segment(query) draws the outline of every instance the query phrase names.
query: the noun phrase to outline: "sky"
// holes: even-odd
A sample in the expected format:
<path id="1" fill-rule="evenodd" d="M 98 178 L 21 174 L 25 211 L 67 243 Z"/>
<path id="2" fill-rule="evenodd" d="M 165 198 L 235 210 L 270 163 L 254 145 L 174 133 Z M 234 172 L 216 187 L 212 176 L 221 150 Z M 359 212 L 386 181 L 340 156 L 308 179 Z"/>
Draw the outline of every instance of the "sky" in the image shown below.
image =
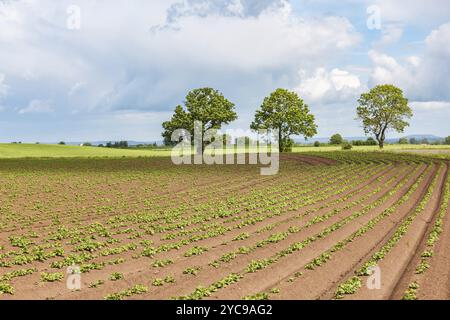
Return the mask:
<path id="1" fill-rule="evenodd" d="M 215 87 L 235 104 L 239 118 L 226 128 L 247 129 L 264 98 L 277 88 L 285 88 L 297 92 L 316 117 L 319 138 L 339 132 L 345 136 L 364 136 L 363 130 L 355 115 L 359 95 L 378 84 L 390 83 L 402 88 L 415 114 L 404 134 L 430 134 L 445 136 L 450 135 L 450 3 L 446 0 L 344 0 L 338 1 L 324 0 L 96 0 L 0 0 L 0 141 L 47 142 L 70 141 L 125 140 L 152 141 L 161 140 L 161 123 L 169 119 L 176 105 L 182 104 L 188 91 L 199 87 Z M 391 133 L 392 138 L 403 134 Z"/>

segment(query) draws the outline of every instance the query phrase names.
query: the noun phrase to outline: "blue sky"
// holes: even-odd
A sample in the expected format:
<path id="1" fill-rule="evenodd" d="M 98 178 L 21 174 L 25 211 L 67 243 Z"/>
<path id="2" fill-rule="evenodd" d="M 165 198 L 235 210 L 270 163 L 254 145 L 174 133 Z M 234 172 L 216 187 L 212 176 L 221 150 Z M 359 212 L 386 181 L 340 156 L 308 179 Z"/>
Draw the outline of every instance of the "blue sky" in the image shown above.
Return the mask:
<path id="1" fill-rule="evenodd" d="M 416 114 L 405 134 L 424 134 L 449 135 L 450 101 L 450 2 L 443 0 L 420 1 L 356 0 L 302 0 L 298 1 L 272 0 L 120 0 L 76 1 L 28 0 L 0 1 L 0 141 L 47 141 L 141 140 L 146 141 L 160 140 L 161 123 L 169 118 L 174 107 L 181 103 L 190 89 L 206 86 L 217 87 L 236 107 L 240 118 L 229 127 L 247 129 L 264 97 L 278 87 L 294 90 L 307 102 L 317 119 L 320 138 L 338 132 L 348 136 L 364 135 L 355 117 L 356 100 L 360 94 L 377 84 L 392 83 L 402 88 Z"/>

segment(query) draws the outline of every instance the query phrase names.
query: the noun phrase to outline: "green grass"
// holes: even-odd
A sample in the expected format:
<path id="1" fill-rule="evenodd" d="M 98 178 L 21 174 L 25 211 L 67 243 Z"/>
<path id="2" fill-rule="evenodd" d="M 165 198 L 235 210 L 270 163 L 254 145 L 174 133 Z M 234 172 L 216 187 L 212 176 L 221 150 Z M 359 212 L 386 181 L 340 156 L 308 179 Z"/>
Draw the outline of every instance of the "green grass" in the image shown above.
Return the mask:
<path id="1" fill-rule="evenodd" d="M 116 149 L 108 148 L 88 147 L 57 145 L 33 144 L 0 144 L 0 158 L 51 158 L 74 157 L 130 157 L 149 156 L 147 157 L 156 156 L 170 156 L 170 149 L 141 150 L 127 149 Z"/>
<path id="2" fill-rule="evenodd" d="M 412 150 L 410 151 L 419 150 L 447 150 L 450 154 L 450 145 L 411 145 L 409 144 L 405 145 L 395 144 L 390 145 L 385 145 L 383 151 L 399 151 Z M 293 152 L 318 152 L 327 151 L 325 152 L 334 151 L 338 151 L 342 149 L 340 145 L 339 146 L 329 145 L 324 145 L 319 147 L 309 146 L 301 146 L 293 148 Z M 353 146 L 353 151 L 380 151 L 379 146 Z"/>
<path id="3" fill-rule="evenodd" d="M 80 157 L 84 158 L 105 157 L 117 158 L 124 157 L 158 157 L 156 156 L 169 157 L 171 154 L 171 148 L 151 149 L 117 149 L 109 148 L 87 147 L 60 145 L 34 144 L 0 144 L 0 158 L 75 158 Z M 416 152 L 425 155 L 436 156 L 442 158 L 450 158 L 450 146 L 441 145 L 437 146 L 431 145 L 386 145 L 383 152 Z M 293 152 L 325 152 L 336 151 L 349 152 L 341 150 L 341 146 L 322 146 L 318 147 L 310 146 L 293 147 Z M 379 151 L 378 146 L 354 146 L 352 151 L 359 151 L 363 152 L 374 151 Z M 244 149 L 235 150 L 243 153 Z"/>

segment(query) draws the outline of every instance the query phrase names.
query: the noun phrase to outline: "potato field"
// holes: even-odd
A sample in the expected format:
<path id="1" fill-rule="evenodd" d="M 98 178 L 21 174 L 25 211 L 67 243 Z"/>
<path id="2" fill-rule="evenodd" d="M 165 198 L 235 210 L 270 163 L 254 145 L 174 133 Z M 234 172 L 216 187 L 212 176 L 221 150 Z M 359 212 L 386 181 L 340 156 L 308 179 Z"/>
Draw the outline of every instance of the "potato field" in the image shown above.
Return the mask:
<path id="1" fill-rule="evenodd" d="M 168 157 L 100 159 L 0 159 L 0 299 L 243 299 L 450 299 L 450 293 L 450 223 L 449 219 L 450 185 L 449 161 L 415 155 L 374 152 L 323 152 L 282 155 L 279 175 L 261 176 L 257 165 L 174 166 Z M 380 278 L 371 282 L 375 271 Z"/>

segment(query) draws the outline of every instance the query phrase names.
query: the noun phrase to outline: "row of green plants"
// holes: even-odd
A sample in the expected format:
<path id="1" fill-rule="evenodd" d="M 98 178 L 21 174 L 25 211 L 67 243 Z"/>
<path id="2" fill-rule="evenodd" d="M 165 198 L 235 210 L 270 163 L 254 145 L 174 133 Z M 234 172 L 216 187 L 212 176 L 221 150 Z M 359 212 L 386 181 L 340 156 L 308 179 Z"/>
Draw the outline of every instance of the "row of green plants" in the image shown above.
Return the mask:
<path id="1" fill-rule="evenodd" d="M 340 208 L 335 208 L 321 215 L 316 216 L 306 222 L 302 227 L 290 226 L 287 231 L 273 234 L 264 240 L 260 241 L 248 248 L 246 247 L 242 247 L 236 250 L 225 254 L 220 258 L 209 264 L 217 268 L 219 267 L 221 263 L 227 263 L 236 258 L 240 254 L 247 254 L 267 245 L 276 243 L 287 238 L 291 234 L 295 234 L 305 230 L 310 227 L 319 223 L 322 223 L 337 215 L 354 207 L 361 204 L 365 201 L 381 191 L 380 187 L 369 192 L 356 200 L 349 203 Z M 320 210 L 346 202 L 357 194 L 362 193 L 370 187 L 369 183 L 366 186 L 326 204 L 315 209 L 320 209 Z M 270 230 L 282 224 L 286 224 L 291 222 L 295 219 L 302 219 L 306 217 L 316 210 L 311 210 L 302 215 L 296 216 L 292 219 L 284 220 L 278 223 L 268 225 L 264 227 L 264 230 Z M 397 177 L 399 173 L 397 175 L 389 180 L 385 185 L 389 185 Z M 356 180 L 349 186 L 352 187 L 361 183 L 360 181 Z M 381 181 L 381 177 L 375 179 L 379 182 Z M 259 233 L 262 230 L 258 230 Z"/>
<path id="2" fill-rule="evenodd" d="M 302 249 L 320 239 L 323 239 L 350 222 L 366 213 L 370 211 L 370 209 L 368 210 L 363 209 L 363 210 L 355 213 L 341 220 L 326 228 L 321 232 L 312 236 L 308 237 L 304 241 L 297 242 L 290 244 L 287 248 L 282 250 L 268 258 L 251 261 L 247 266 L 243 272 L 237 273 L 241 277 L 238 279 L 243 279 L 246 273 L 253 273 L 266 268 L 271 265 L 280 261 L 282 258 L 287 256 Z M 395 191 L 388 192 L 385 197 L 391 197 L 402 187 L 405 182 L 403 181 L 396 186 Z M 377 206 L 383 203 L 385 199 L 384 199 L 377 202 Z M 413 174 L 411 173 L 408 177 Z M 373 209 L 374 207 L 370 208 Z"/>
<path id="3" fill-rule="evenodd" d="M 439 173 L 435 174 L 429 187 L 425 195 L 421 200 L 412 213 L 410 213 L 396 229 L 393 235 L 379 250 L 374 253 L 370 259 L 363 263 L 361 267 L 356 271 L 356 275 L 345 282 L 338 286 L 336 293 L 335 298 L 340 299 L 349 294 L 355 294 L 359 289 L 359 287 L 351 286 L 352 290 L 345 290 L 349 288 L 349 283 L 356 283 L 358 282 L 357 278 L 361 279 L 361 277 L 370 276 L 369 268 L 377 265 L 397 244 L 407 232 L 410 226 L 417 216 L 423 212 L 430 199 L 437 182 Z M 409 199 L 413 192 L 408 192 L 401 200 L 402 204 Z M 421 182 L 419 178 L 415 185 L 417 186 L 413 191 L 418 188 L 418 184 Z M 397 207 L 390 207 L 388 210 L 393 212 Z M 441 171 L 443 167 L 439 167 L 439 171 Z"/>
<path id="4" fill-rule="evenodd" d="M 448 213 L 449 204 L 450 200 L 450 171 L 448 171 L 447 174 L 441 202 L 437 216 L 435 221 L 433 227 L 428 235 L 426 243 L 426 247 L 421 255 L 421 259 L 416 268 L 415 274 L 417 278 L 426 273 L 430 266 L 431 260 L 434 255 L 435 251 L 435 247 L 439 240 L 440 236 L 444 229 L 443 228 L 444 219 Z M 411 282 L 408 287 L 403 296 L 403 300 L 418 300 L 417 294 L 420 287 L 417 279 Z"/>

